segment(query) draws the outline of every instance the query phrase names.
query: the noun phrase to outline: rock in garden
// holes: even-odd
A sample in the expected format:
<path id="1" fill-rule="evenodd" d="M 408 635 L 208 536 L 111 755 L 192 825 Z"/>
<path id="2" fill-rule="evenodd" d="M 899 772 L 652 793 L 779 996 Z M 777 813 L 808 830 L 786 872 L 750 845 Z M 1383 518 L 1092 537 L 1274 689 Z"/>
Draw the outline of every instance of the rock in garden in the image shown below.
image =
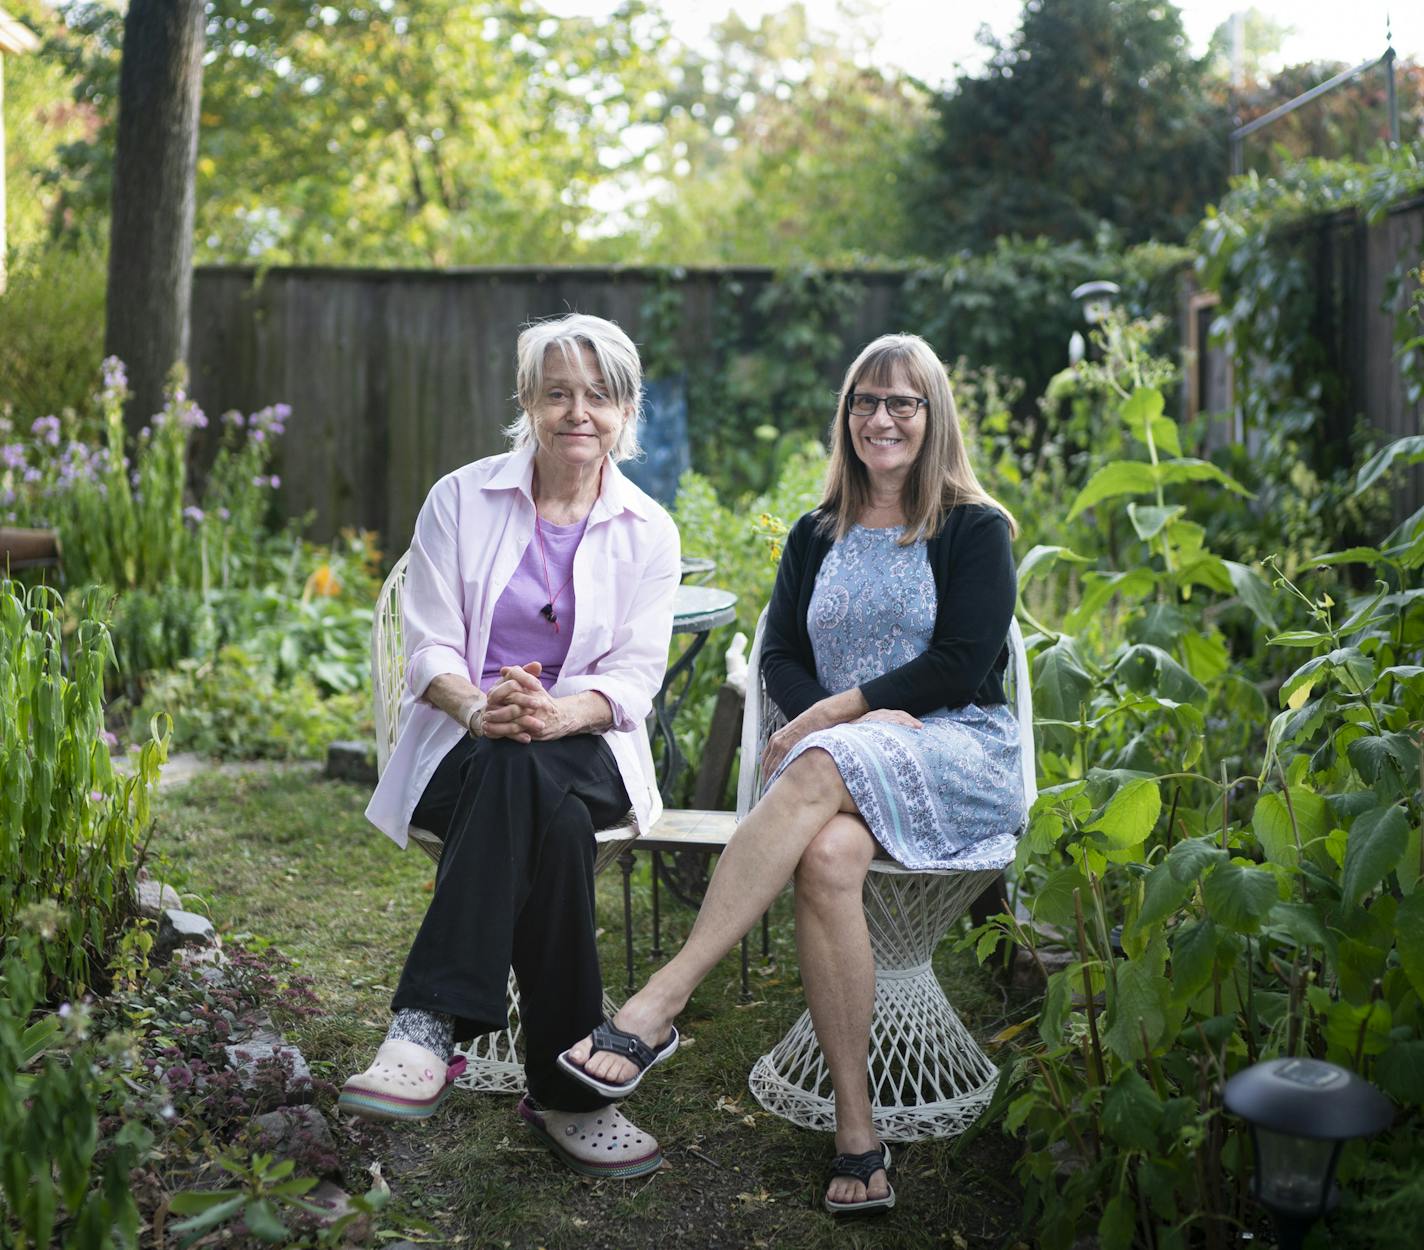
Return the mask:
<path id="1" fill-rule="evenodd" d="M 338 741 L 328 745 L 325 775 L 330 779 L 369 785 L 375 785 L 378 779 L 374 747 L 364 742 Z"/>
<path id="2" fill-rule="evenodd" d="M 155 952 L 158 962 L 164 962 L 178 947 L 211 947 L 217 945 L 217 936 L 211 921 L 201 915 L 174 908 L 166 908 L 161 912 L 155 946 Z"/>
<path id="3" fill-rule="evenodd" d="M 339 1180 L 342 1174 L 337 1150 L 325 1117 L 315 1106 L 306 1105 L 294 1107 L 282 1107 L 254 1118 L 253 1127 L 264 1137 L 264 1148 L 275 1152 L 279 1157 L 294 1159 L 298 1164 L 298 1174 L 315 1172 L 330 1179 Z"/>
<path id="4" fill-rule="evenodd" d="M 224 1049 L 229 1067 L 238 1073 L 243 1089 L 255 1098 L 259 1106 L 272 1107 L 310 1102 L 313 1094 L 311 1070 L 297 1046 L 280 1042 L 249 1040 L 226 1045 Z"/>
<path id="5" fill-rule="evenodd" d="M 157 920 L 165 909 L 182 909 L 182 901 L 178 893 L 171 885 L 157 881 L 146 880 L 138 882 L 135 892 L 136 904 L 140 915 Z"/>

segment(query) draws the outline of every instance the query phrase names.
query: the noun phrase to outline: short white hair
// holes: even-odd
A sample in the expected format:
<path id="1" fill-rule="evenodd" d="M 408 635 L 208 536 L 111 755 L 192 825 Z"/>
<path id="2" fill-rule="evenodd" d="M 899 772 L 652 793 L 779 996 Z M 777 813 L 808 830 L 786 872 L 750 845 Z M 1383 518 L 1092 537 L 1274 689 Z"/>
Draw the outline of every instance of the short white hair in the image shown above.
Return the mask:
<path id="1" fill-rule="evenodd" d="M 625 461 L 641 454 L 638 435 L 642 417 L 642 366 L 636 346 L 616 323 L 600 317 L 577 313 L 528 324 L 519 335 L 517 346 L 517 401 L 520 407 L 519 415 L 506 431 L 516 451 L 535 442 L 534 425 L 530 412 L 543 390 L 546 361 L 550 350 L 558 350 L 568 365 L 579 375 L 585 372 L 582 350 L 592 351 L 610 397 L 619 409 L 630 411 L 610 455 L 616 461 Z"/>

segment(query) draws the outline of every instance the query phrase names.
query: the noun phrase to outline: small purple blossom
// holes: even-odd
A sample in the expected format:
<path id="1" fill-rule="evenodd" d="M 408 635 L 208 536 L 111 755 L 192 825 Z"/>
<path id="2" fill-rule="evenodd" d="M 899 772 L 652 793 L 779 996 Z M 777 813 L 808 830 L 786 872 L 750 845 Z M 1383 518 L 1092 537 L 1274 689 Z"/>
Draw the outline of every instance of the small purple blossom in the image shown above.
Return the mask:
<path id="1" fill-rule="evenodd" d="M 280 488 L 281 480 L 278 475 L 274 474 L 269 477 L 261 475 L 257 475 L 253 477 L 252 482 L 253 486 L 258 488 L 267 487 L 274 489 Z"/>
<path id="2" fill-rule="evenodd" d="M 202 509 L 191 505 L 183 508 L 183 517 L 187 520 L 195 524 L 201 524 L 205 518 L 205 514 Z"/>
<path id="3" fill-rule="evenodd" d="M 102 791 L 96 790 L 91 790 L 89 794 L 90 801 L 96 804 L 104 803 L 106 796 Z"/>
<path id="4" fill-rule="evenodd" d="M 109 356 L 102 363 L 104 387 L 110 390 L 119 390 L 127 387 L 127 378 L 124 364 L 118 357 Z"/>
<path id="5" fill-rule="evenodd" d="M 221 520 L 226 521 L 230 519 L 230 510 L 223 506 L 220 506 L 217 510 L 217 515 Z"/>
<path id="6" fill-rule="evenodd" d="M 194 403 L 186 406 L 180 414 L 180 423 L 185 430 L 202 429 L 207 427 L 208 419 L 206 415 L 198 405 Z"/>
<path id="7" fill-rule="evenodd" d="M 228 410 L 221 418 L 224 424 L 234 428 L 243 428 L 245 423 L 245 419 L 242 413 L 236 410 Z"/>
<path id="8" fill-rule="evenodd" d="M 42 476 L 41 472 L 36 468 L 30 467 L 25 469 L 23 476 L 24 483 L 32 484 L 41 480 Z"/>
<path id="9" fill-rule="evenodd" d="M 12 469 L 20 469 L 25 467 L 26 461 L 25 448 L 20 444 L 9 444 L 0 449 L 0 456 L 3 460 L 5 467 Z"/>
<path id="10" fill-rule="evenodd" d="M 265 431 L 261 428 L 254 427 L 250 431 L 250 438 L 253 443 L 261 444 L 265 441 L 266 435 Z"/>
<path id="11" fill-rule="evenodd" d="M 66 1001 L 61 1004 L 57 1010 L 57 1014 L 60 1019 L 68 1019 L 72 1012 L 72 1004 Z"/>
<path id="12" fill-rule="evenodd" d="M 50 415 L 36 419 L 31 426 L 31 433 L 37 438 L 41 438 L 50 446 L 58 446 L 60 439 L 60 419 L 56 416 Z"/>
<path id="13" fill-rule="evenodd" d="M 106 729 L 101 731 L 100 738 L 107 748 L 112 749 L 116 748 L 118 744 L 118 737 L 112 732 Z"/>

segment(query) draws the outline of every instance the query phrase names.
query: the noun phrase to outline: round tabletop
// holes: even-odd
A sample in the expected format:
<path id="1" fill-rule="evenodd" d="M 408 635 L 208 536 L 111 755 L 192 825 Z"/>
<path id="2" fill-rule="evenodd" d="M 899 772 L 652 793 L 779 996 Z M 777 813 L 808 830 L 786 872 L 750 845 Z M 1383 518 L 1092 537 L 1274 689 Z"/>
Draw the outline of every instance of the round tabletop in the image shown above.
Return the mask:
<path id="1" fill-rule="evenodd" d="M 719 588 L 681 584 L 675 591 L 673 633 L 701 633 L 734 621 L 737 596 L 733 593 Z"/>
<path id="2" fill-rule="evenodd" d="M 682 556 L 681 561 L 681 576 L 683 581 L 690 580 L 699 581 L 714 573 L 716 566 L 716 561 L 706 557 Z"/>

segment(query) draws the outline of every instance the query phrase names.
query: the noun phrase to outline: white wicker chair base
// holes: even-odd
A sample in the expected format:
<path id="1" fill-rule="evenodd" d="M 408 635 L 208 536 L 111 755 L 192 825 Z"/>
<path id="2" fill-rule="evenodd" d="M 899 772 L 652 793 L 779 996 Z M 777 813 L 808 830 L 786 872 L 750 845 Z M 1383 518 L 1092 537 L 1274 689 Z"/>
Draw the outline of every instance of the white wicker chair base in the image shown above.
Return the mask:
<path id="1" fill-rule="evenodd" d="M 883 1140 L 899 1142 L 955 1136 L 971 1125 L 992 1097 L 999 1073 L 957 1017 L 933 972 L 929 959 L 942 935 L 997 872 L 913 873 L 878 860 L 868 875 L 863 897 L 877 971 L 868 1068 L 874 1123 Z M 809 1014 L 805 1011 L 781 1042 L 756 1062 L 748 1080 L 753 1093 L 764 1109 L 802 1127 L 831 1132 L 835 1127 L 834 1089 Z"/>

